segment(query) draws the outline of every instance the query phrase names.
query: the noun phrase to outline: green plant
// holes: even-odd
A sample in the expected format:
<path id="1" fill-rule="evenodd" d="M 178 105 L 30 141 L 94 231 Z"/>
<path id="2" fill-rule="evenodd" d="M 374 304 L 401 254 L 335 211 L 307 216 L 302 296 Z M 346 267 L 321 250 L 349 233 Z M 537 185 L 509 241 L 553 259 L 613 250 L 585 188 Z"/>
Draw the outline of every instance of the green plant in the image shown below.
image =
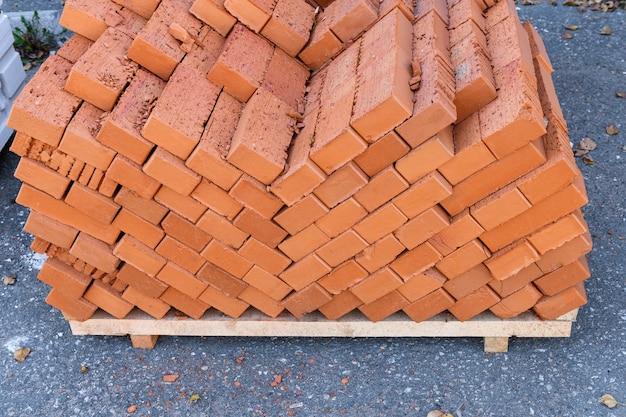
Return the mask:
<path id="1" fill-rule="evenodd" d="M 56 34 L 41 25 L 40 17 L 37 11 L 34 10 L 32 18 L 28 20 L 23 16 L 21 16 L 21 22 L 24 28 L 18 27 L 13 28 L 14 46 L 21 57 L 23 64 L 27 70 L 34 65 L 40 64 L 50 53 L 50 51 L 54 49 L 58 46 L 57 37 L 65 33 L 65 29 L 59 33 Z"/>

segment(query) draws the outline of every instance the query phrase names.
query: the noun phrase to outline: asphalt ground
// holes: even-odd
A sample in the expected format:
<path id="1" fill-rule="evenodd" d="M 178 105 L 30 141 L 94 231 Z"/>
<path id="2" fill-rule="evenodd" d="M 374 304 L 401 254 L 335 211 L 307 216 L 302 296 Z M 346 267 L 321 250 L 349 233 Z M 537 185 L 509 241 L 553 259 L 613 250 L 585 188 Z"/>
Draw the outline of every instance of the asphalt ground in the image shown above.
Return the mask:
<path id="1" fill-rule="evenodd" d="M 21 184 L 11 176 L 20 158 L 3 149 L 0 158 L 0 274 L 18 276 L 14 285 L 0 287 L 0 416 L 122 416 L 126 415 L 149 416 L 424 416 L 435 408 L 459 417 L 481 416 L 613 417 L 626 416 L 624 403 L 610 409 L 598 402 L 603 394 L 609 394 L 626 404 L 626 273 L 625 269 L 626 203 L 625 192 L 626 100 L 615 95 L 626 90 L 626 15 L 622 9 L 612 13 L 580 12 L 574 7 L 542 5 L 520 7 L 521 20 L 530 19 L 543 37 L 554 68 L 553 78 L 574 145 L 587 136 L 597 143 L 586 164 L 579 158 L 590 201 L 583 211 L 593 236 L 594 249 L 588 257 L 592 276 L 586 283 L 589 301 L 580 311 L 569 338 L 511 339 L 508 353 L 486 355 L 480 338 L 306 338 L 162 337 L 152 351 L 133 349 L 127 337 L 73 336 L 60 313 L 43 302 L 49 289 L 35 278 L 43 259 L 29 250 L 30 236 L 21 231 L 29 211 L 13 202 Z M 57 9 L 61 6 L 54 0 L 4 2 L 4 12 Z M 15 348 L 30 347 L 31 353 L 21 364 L 12 357 Z M 570 39 L 563 38 L 567 26 L 579 26 Z M 622 132 L 609 136 L 605 129 L 612 123 Z M 175 382 L 163 382 L 163 376 L 179 375 Z M 611 35 L 599 34 L 605 25 L 611 29 Z"/>

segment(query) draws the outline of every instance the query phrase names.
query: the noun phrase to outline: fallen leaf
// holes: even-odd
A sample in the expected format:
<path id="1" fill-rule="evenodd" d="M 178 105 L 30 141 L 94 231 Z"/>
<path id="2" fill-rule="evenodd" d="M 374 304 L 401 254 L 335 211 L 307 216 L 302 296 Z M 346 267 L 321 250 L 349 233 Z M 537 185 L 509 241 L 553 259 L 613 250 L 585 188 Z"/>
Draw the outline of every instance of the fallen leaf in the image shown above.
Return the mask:
<path id="1" fill-rule="evenodd" d="M 579 29 L 579 26 L 577 25 L 564 25 L 564 28 L 568 30 L 575 31 Z"/>
<path id="2" fill-rule="evenodd" d="M 178 378 L 179 376 L 175 374 L 172 374 L 168 375 L 164 375 L 162 380 L 164 381 L 162 382 L 170 383 L 175 382 Z"/>
<path id="3" fill-rule="evenodd" d="M 16 281 L 16 275 L 6 275 L 4 276 L 3 277 L 3 283 L 5 286 L 14 285 Z"/>
<path id="4" fill-rule="evenodd" d="M 81 374 L 82 373 L 85 373 L 89 371 L 89 367 L 85 365 L 82 365 L 80 369 Z"/>
<path id="5" fill-rule="evenodd" d="M 590 150 L 595 150 L 597 147 L 597 143 L 590 138 L 584 138 L 578 143 L 577 148 L 581 150 L 592 151 Z"/>
<path id="6" fill-rule="evenodd" d="M 349 382 L 349 378 L 345 377 L 341 379 L 341 383 L 345 385 L 346 384 Z"/>
<path id="7" fill-rule="evenodd" d="M 33 64 L 30 62 L 26 62 L 23 66 L 23 67 L 25 71 L 29 71 L 31 68 L 32 70 Z"/>
<path id="8" fill-rule="evenodd" d="M 134 405 L 129 406 L 126 411 L 127 411 L 127 413 L 131 414 L 137 411 L 137 405 L 132 404 Z"/>
<path id="9" fill-rule="evenodd" d="M 444 415 L 444 413 L 438 410 L 433 410 L 429 412 L 426 417 L 443 417 Z"/>
<path id="10" fill-rule="evenodd" d="M 194 403 L 198 401 L 200 399 L 200 395 L 196 393 L 197 394 L 192 394 L 189 399 L 190 404 L 191 403 Z"/>
<path id="11" fill-rule="evenodd" d="M 617 406 L 619 404 L 618 403 L 614 397 L 610 394 L 605 394 L 601 397 L 600 402 L 602 404 L 609 408 L 613 408 Z"/>
<path id="12" fill-rule="evenodd" d="M 573 36 L 570 32 L 566 32 L 561 36 L 565 39 L 572 39 L 573 37 Z"/>
<path id="13" fill-rule="evenodd" d="M 599 33 L 602 35 L 611 35 L 612 33 L 612 32 L 611 28 L 607 25 L 606 25 L 602 27 Z"/>
<path id="14" fill-rule="evenodd" d="M 280 375 L 276 375 L 274 379 L 270 384 L 272 387 L 276 387 L 278 385 L 282 382 L 282 376 Z"/>
<path id="15" fill-rule="evenodd" d="M 31 349 L 27 347 L 23 347 L 15 350 L 13 354 L 16 361 L 20 362 L 20 363 L 24 361 L 31 351 Z"/>
<path id="16" fill-rule="evenodd" d="M 588 156 L 583 156 L 582 161 L 587 165 L 595 165 L 595 163 L 594 159 Z"/>
<path id="17" fill-rule="evenodd" d="M 621 98 L 626 98 L 626 92 L 616 92 L 616 97 Z"/>
<path id="18" fill-rule="evenodd" d="M 583 150 L 577 149 L 576 151 L 575 149 L 574 156 L 576 157 L 580 157 L 589 154 L 589 150 Z"/>
<path id="19" fill-rule="evenodd" d="M 619 133 L 619 129 L 612 123 L 606 127 L 605 130 L 607 134 L 611 135 L 615 135 Z"/>
<path id="20" fill-rule="evenodd" d="M 568 6 L 577 6 L 579 5 L 577 1 L 572 0 L 568 0 L 564 2 L 563 5 Z"/>

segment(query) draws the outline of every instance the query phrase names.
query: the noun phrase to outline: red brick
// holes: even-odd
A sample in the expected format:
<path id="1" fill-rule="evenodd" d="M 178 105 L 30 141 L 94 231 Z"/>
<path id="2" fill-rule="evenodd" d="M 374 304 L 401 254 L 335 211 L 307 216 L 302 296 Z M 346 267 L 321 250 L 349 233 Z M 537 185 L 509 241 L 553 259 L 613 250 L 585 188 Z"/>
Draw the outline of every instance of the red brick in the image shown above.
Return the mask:
<path id="1" fill-rule="evenodd" d="M 491 257 L 484 263 L 491 272 L 494 278 L 501 280 L 506 278 L 518 272 L 540 258 L 540 256 L 527 240 L 514 243 L 493 253 Z"/>
<path id="2" fill-rule="evenodd" d="M 87 0 L 73 0 L 67 2 L 60 17 L 59 24 L 71 31 L 79 34 L 93 41 L 97 40 L 107 28 L 106 17 L 108 13 L 112 12 L 114 13 L 120 10 L 120 7 L 112 2 L 95 2 Z"/>
<path id="3" fill-rule="evenodd" d="M 236 217 L 233 223 L 234 226 L 253 236 L 257 240 L 271 248 L 275 248 L 286 237 L 288 233 L 276 224 L 273 222 L 259 215 L 252 210 L 246 208 Z"/>
<path id="4" fill-rule="evenodd" d="M 72 66 L 70 62 L 51 54 L 44 62 L 37 73 L 30 81 L 13 103 L 7 122 L 7 126 L 55 147 L 59 144 L 65 128 L 80 104 L 81 100 L 63 89 Z"/>
<path id="5" fill-rule="evenodd" d="M 394 231 L 404 224 L 408 220 L 395 205 L 391 203 L 389 203 L 372 213 L 367 217 L 354 226 L 354 230 L 369 243 L 371 244 L 386 235 Z"/>
<path id="6" fill-rule="evenodd" d="M 508 319 L 516 316 L 532 308 L 541 297 L 541 293 L 532 285 L 527 285 L 518 291 L 503 299 L 497 304 L 490 308 L 490 309 L 494 314 L 502 319 Z"/>
<path id="7" fill-rule="evenodd" d="M 526 21 L 523 26 L 526 31 L 528 35 L 532 54 L 534 59 L 538 61 L 549 73 L 552 73 L 553 67 L 540 34 L 539 34 L 530 21 Z"/>
<path id="8" fill-rule="evenodd" d="M 134 306 L 122 298 L 120 294 L 107 285 L 97 280 L 95 280 L 84 294 L 84 299 L 99 307 L 116 318 L 122 319 L 131 311 Z"/>
<path id="9" fill-rule="evenodd" d="M 326 214 L 328 210 L 325 205 L 320 202 L 314 195 L 309 195 L 292 206 L 283 210 L 274 217 L 274 220 L 288 232 L 293 235 L 299 232 Z"/>
<path id="10" fill-rule="evenodd" d="M 189 11 L 193 15 L 207 24 L 215 30 L 222 36 L 226 36 L 230 31 L 237 21 L 238 20 L 226 10 L 224 6 L 224 0 L 195 0 Z"/>
<path id="11" fill-rule="evenodd" d="M 192 197 L 219 214 L 231 220 L 240 212 L 243 207 L 241 203 L 230 196 L 221 188 L 203 178 L 201 181 L 191 194 Z"/>
<path id="12" fill-rule="evenodd" d="M 450 219 L 446 212 L 438 206 L 434 206 L 411 219 L 406 223 L 397 229 L 394 233 L 400 242 L 408 249 L 412 249 L 419 245 L 446 228 L 450 225 Z"/>
<path id="13" fill-rule="evenodd" d="M 293 264 L 283 272 L 279 276 L 284 282 L 297 291 L 299 291 L 303 288 L 314 282 L 331 271 L 331 268 L 315 254 L 310 254 L 310 255 Z"/>
<path id="14" fill-rule="evenodd" d="M 391 11 L 397 8 L 399 10 L 411 21 L 413 21 L 415 17 L 414 14 L 415 10 L 415 6 L 411 0 L 383 0 L 379 2 L 379 16 L 384 16 Z"/>
<path id="15" fill-rule="evenodd" d="M 355 224 L 360 220 L 365 217 L 367 211 L 355 201 L 353 197 L 348 199 L 331 210 L 326 214 L 317 220 L 315 223 L 325 234 L 331 238 L 335 237 L 342 233 Z"/>
<path id="16" fill-rule="evenodd" d="M 312 224 L 296 234 L 286 239 L 278 246 L 281 251 L 294 261 L 298 261 L 330 240 L 319 228 Z"/>
<path id="17" fill-rule="evenodd" d="M 117 227 L 125 233 L 130 235 L 149 247 L 154 249 L 161 240 L 165 234 L 161 228 L 143 219 L 132 212 L 125 209 L 122 209 L 117 215 L 112 224 Z"/>
<path id="18" fill-rule="evenodd" d="M 76 63 L 76 62 L 87 50 L 94 42 L 83 36 L 78 34 L 74 34 L 57 50 L 56 55 L 72 63 Z"/>
<path id="19" fill-rule="evenodd" d="M 537 279 L 533 282 L 544 295 L 551 296 L 555 295 L 560 292 L 572 287 L 590 277 L 590 270 L 586 258 L 583 256 L 574 262 L 563 266 L 556 270 L 546 274 L 542 277 Z"/>
<path id="20" fill-rule="evenodd" d="M 411 116 L 413 107 L 413 95 L 409 83 L 413 75 L 411 71 L 411 50 L 412 28 L 411 23 L 399 10 L 395 10 L 381 19 L 362 36 L 361 51 L 357 73 L 359 85 L 356 95 L 352 118 L 351 125 L 367 142 L 373 142 L 400 124 Z"/>
<path id="21" fill-rule="evenodd" d="M 241 316 L 250 305 L 236 298 L 229 297 L 216 288 L 210 286 L 197 298 L 200 300 L 210 305 L 230 317 L 237 318 Z"/>
<path id="22" fill-rule="evenodd" d="M 275 301 L 280 301 L 292 291 L 292 288 L 280 279 L 259 267 L 255 265 L 242 279 L 251 286 L 257 289 Z"/>
<path id="23" fill-rule="evenodd" d="M 452 186 L 437 172 L 433 172 L 410 186 L 410 188 L 392 200 L 393 204 L 405 215 L 410 218 L 414 217 L 443 200 L 452 194 Z"/>
<path id="24" fill-rule="evenodd" d="M 288 114 L 289 108 L 285 103 L 266 90 L 261 88 L 256 91 L 244 108 L 236 130 L 233 137 L 227 159 L 232 164 L 267 185 L 273 181 L 283 172 L 286 159 L 286 151 L 290 144 L 293 132 L 290 127 L 291 119 Z M 257 123 L 259 119 L 264 120 L 262 124 Z"/>
<path id="25" fill-rule="evenodd" d="M 274 318 L 278 316 L 284 309 L 281 303 L 278 302 L 259 290 L 249 285 L 240 295 L 239 298 L 245 301 L 257 309 L 270 317 Z"/>
<path id="26" fill-rule="evenodd" d="M 96 137 L 98 142 L 118 152 L 137 164 L 143 164 L 155 145 L 143 137 L 140 133 L 157 99 L 161 95 L 166 83 L 156 76 L 140 68 L 118 101 L 115 107 L 104 121 Z"/>
<path id="27" fill-rule="evenodd" d="M 53 288 L 45 299 L 46 303 L 60 310 L 72 320 L 84 321 L 90 318 L 94 314 L 98 307 L 82 298 L 70 298 L 64 291 Z"/>
<path id="28" fill-rule="evenodd" d="M 408 305 L 409 301 L 404 298 L 398 291 L 392 291 L 384 296 L 368 304 L 358 307 L 359 309 L 370 321 L 375 322 L 379 321 L 395 313 Z"/>
<path id="29" fill-rule="evenodd" d="M 90 277 L 75 270 L 75 269 L 55 258 L 48 258 L 37 276 L 39 280 L 55 288 L 71 299 L 77 299 L 81 297 L 91 282 L 92 280 Z"/>
<path id="30" fill-rule="evenodd" d="M 344 291 L 334 296 L 331 301 L 319 307 L 318 309 L 328 320 L 336 320 L 347 314 L 362 304 L 362 302 L 353 294 L 349 291 Z"/>
<path id="31" fill-rule="evenodd" d="M 545 320 L 553 320 L 587 303 L 587 297 L 583 283 L 580 283 L 554 296 L 544 297 L 533 307 L 534 312 L 541 318 Z"/>
<path id="32" fill-rule="evenodd" d="M 372 273 L 391 262 L 401 253 L 406 249 L 391 233 L 366 248 L 360 253 L 356 255 L 355 260 L 370 273 Z"/>
<path id="33" fill-rule="evenodd" d="M 148 296 L 131 286 L 128 286 L 122 295 L 122 298 L 156 319 L 162 319 L 170 309 L 170 305 L 157 298 L 153 298 Z"/>
<path id="34" fill-rule="evenodd" d="M 110 111 L 126 86 L 128 79 L 133 76 L 138 68 L 137 64 L 126 57 L 127 52 L 132 42 L 132 38 L 116 28 L 108 28 L 95 42 L 77 61 L 73 66 L 64 89 L 71 93 L 104 111 Z"/>
<path id="35" fill-rule="evenodd" d="M 210 307 L 209 305 L 199 300 L 193 298 L 183 293 L 172 287 L 169 287 L 160 297 L 160 299 L 183 313 L 197 320 L 199 320 Z"/>
<path id="36" fill-rule="evenodd" d="M 316 23 L 311 32 L 308 42 L 298 56 L 307 66 L 313 70 L 318 69 L 340 51 L 342 47 L 342 43 L 330 29 L 330 19 L 327 19 L 325 14 L 321 10 L 316 16 Z"/>
<path id="37" fill-rule="evenodd" d="M 490 13 L 487 14 L 488 29 L 485 31 L 487 38 L 487 42 L 492 59 L 492 64 L 495 73 L 499 71 L 515 60 L 521 59 L 525 67 L 532 71 L 533 69 L 533 62 L 531 49 L 528 34 L 521 24 L 516 10 L 511 9 L 510 15 L 503 18 L 497 23 L 490 17 Z"/>
<path id="38" fill-rule="evenodd" d="M 441 165 L 452 158 L 454 154 L 454 144 L 452 134 L 452 128 L 448 127 L 437 134 L 411 151 L 404 157 L 396 162 L 395 166 L 399 173 L 410 183 L 414 183 L 436 169 Z"/>
<path id="39" fill-rule="evenodd" d="M 334 34 L 343 42 L 347 42 L 355 38 L 370 25 L 375 22 L 378 16 L 378 3 L 368 0 L 337 0 L 330 4 L 325 10 L 327 19 L 330 19 L 330 27 Z"/>
<path id="40" fill-rule="evenodd" d="M 493 277 L 487 267 L 479 263 L 478 265 L 447 281 L 444 285 L 444 289 L 455 298 L 459 300 L 465 297 L 482 286 L 492 281 Z"/>
<path id="41" fill-rule="evenodd" d="M 162 186 L 154 197 L 155 201 L 163 205 L 190 221 L 195 223 L 203 215 L 207 208 L 202 204 L 190 196 L 184 196 L 165 186 Z"/>
<path id="42" fill-rule="evenodd" d="M 333 267 L 337 266 L 358 253 L 367 247 L 367 243 L 353 230 L 348 230 L 332 240 L 317 250 L 316 253 L 328 264 Z"/>
<path id="43" fill-rule="evenodd" d="M 207 262 L 196 275 L 200 280 L 214 287 L 222 292 L 229 297 L 236 297 L 248 286 L 245 282 L 238 278 Z"/>
<path id="44" fill-rule="evenodd" d="M 458 248 L 468 243 L 479 236 L 484 230 L 470 214 L 468 209 L 463 212 L 451 218 L 450 226 L 433 236 L 429 241 L 437 250 L 445 256 L 448 255 Z"/>
<path id="45" fill-rule="evenodd" d="M 315 8 L 304 0 L 277 0 L 271 16 L 260 33 L 294 58 L 307 42 L 311 30 L 314 25 L 315 15 Z"/>
<path id="46" fill-rule="evenodd" d="M 200 229 L 206 232 L 223 243 L 235 249 L 239 248 L 247 238 L 249 234 L 234 226 L 229 220 L 210 210 L 207 210 L 202 217 L 198 220 L 197 225 Z"/>
<path id="47" fill-rule="evenodd" d="M 112 161 L 116 153 L 115 151 L 103 145 L 95 140 L 95 136 L 99 130 L 94 126 L 99 126 L 103 117 L 103 112 L 95 107 L 87 103 L 83 103 L 67 127 L 58 149 L 60 151 L 70 155 L 100 170 L 106 170 Z"/>
<path id="48" fill-rule="evenodd" d="M 31 211 L 24 226 L 24 231 L 43 239 L 57 246 L 67 249 L 71 246 L 79 232 L 77 229 L 59 222 L 35 211 Z"/>
<path id="49" fill-rule="evenodd" d="M 117 239 L 121 231 L 112 225 L 100 223 L 91 217 L 59 200 L 54 199 L 47 194 L 37 190 L 23 183 L 16 198 L 16 202 L 55 220 L 84 232 L 100 240 L 109 244 L 113 244 Z"/>
<path id="50" fill-rule="evenodd" d="M 305 288 L 289 296 L 283 303 L 286 309 L 294 316 L 299 319 L 323 305 L 329 302 L 332 298 L 322 287 L 315 283 L 313 283 Z"/>
<path id="51" fill-rule="evenodd" d="M 410 147 L 393 131 L 385 135 L 367 148 L 364 152 L 354 158 L 354 162 L 358 165 L 365 174 L 372 177 L 395 162 L 408 153 Z"/>
<path id="52" fill-rule="evenodd" d="M 162 222 L 161 225 L 165 233 L 196 251 L 199 252 L 208 244 L 212 237 L 207 233 L 197 227 L 192 223 L 174 213 L 169 213 Z"/>
<path id="53" fill-rule="evenodd" d="M 254 264 L 259 266 L 272 274 L 278 275 L 288 267 L 291 262 L 290 259 L 285 256 L 275 249 L 270 248 L 253 238 L 249 238 L 239 250 L 239 254 Z"/>
<path id="54" fill-rule="evenodd" d="M 241 176 L 241 171 L 225 161 L 230 145 L 230 139 L 235 132 L 243 106 L 231 96 L 222 92 L 219 97 L 199 142 L 195 149 L 186 161 L 187 166 L 225 190 L 229 190 Z"/>
<path id="55" fill-rule="evenodd" d="M 434 247 L 427 242 L 413 249 L 402 254 L 394 261 L 390 265 L 391 269 L 392 269 L 405 280 L 407 280 L 416 274 L 421 272 L 435 265 L 443 256 L 433 248 Z"/>
<path id="56" fill-rule="evenodd" d="M 73 184 L 65 198 L 66 203 L 102 223 L 107 224 L 111 223 L 119 210 L 120 206 L 111 199 L 78 183 Z"/>
<path id="57" fill-rule="evenodd" d="M 328 274 L 318 280 L 318 283 L 331 294 L 340 294 L 357 282 L 368 276 L 368 272 L 353 260 L 350 260 L 335 268 Z"/>
<path id="58" fill-rule="evenodd" d="M 23 157 L 20 160 L 14 173 L 14 176 L 21 181 L 30 185 L 44 192 L 57 199 L 63 198 L 70 184 L 70 179 L 49 168 L 43 164 L 30 158 Z"/>
<path id="59" fill-rule="evenodd" d="M 146 19 L 149 19 L 159 4 L 159 0 L 112 0 L 116 3 L 138 14 Z"/>
<path id="60" fill-rule="evenodd" d="M 436 265 L 437 269 L 443 273 L 448 278 L 452 279 L 474 267 L 489 258 L 491 254 L 489 251 L 479 240 L 475 239 L 446 256 L 445 258 Z"/>
<path id="61" fill-rule="evenodd" d="M 114 27 L 132 38 L 136 37 L 140 30 L 144 27 L 148 19 L 142 16 L 125 6 L 125 7 L 114 12 L 110 11 L 105 15 L 105 23 L 110 27 Z M 117 3 L 120 4 L 126 0 L 113 0 Z M 157 5 L 154 4 L 148 5 L 148 7 L 152 6 L 156 8 Z M 148 0 L 152 3 L 156 0 Z"/>
<path id="62" fill-rule="evenodd" d="M 157 275 L 158 279 L 192 298 L 195 299 L 207 288 L 207 284 L 186 270 L 172 263 L 168 262 Z"/>
<path id="63" fill-rule="evenodd" d="M 542 272 L 536 264 L 532 264 L 517 273 L 503 280 L 492 279 L 488 284 L 501 298 L 507 297 L 543 275 Z"/>
<path id="64" fill-rule="evenodd" d="M 353 162 L 349 162 L 331 175 L 312 192 L 328 207 L 331 208 L 335 206 L 350 197 L 358 190 L 364 187 L 368 183 L 368 178 Z"/>
<path id="65" fill-rule="evenodd" d="M 114 159 L 106 173 L 105 178 L 112 180 L 121 185 L 135 192 L 141 197 L 147 199 L 154 197 L 160 186 L 159 182 L 147 175 L 143 173 L 140 166 L 128 159 L 118 154 Z"/>
<path id="66" fill-rule="evenodd" d="M 201 178 L 199 175 L 185 166 L 183 161 L 162 148 L 158 147 L 148 160 L 143 167 L 143 171 L 150 176 L 183 196 L 189 196 L 200 182 Z"/>
<path id="67" fill-rule="evenodd" d="M 571 214 L 563 217 L 556 221 L 538 230 L 528 237 L 528 240 L 538 252 L 542 255 L 549 251 L 558 247 L 576 237 L 584 233 L 588 227 L 579 210 Z"/>
<path id="68" fill-rule="evenodd" d="M 133 191 L 126 188 L 122 187 L 117 193 L 114 199 L 115 202 L 123 207 L 153 224 L 159 224 L 168 212 L 168 209 L 162 206 L 154 201 L 143 198 Z"/>
<path id="69" fill-rule="evenodd" d="M 258 33 L 268 21 L 276 4 L 276 0 L 225 0 L 224 5 L 227 10 L 240 21 L 254 31 Z"/>
<path id="70" fill-rule="evenodd" d="M 441 288 L 446 281 L 446 278 L 435 269 L 430 269 L 415 275 L 408 280 L 397 289 L 400 294 L 410 302 L 414 302 Z"/>
<path id="71" fill-rule="evenodd" d="M 120 261 L 114 254 L 111 246 L 88 235 L 80 232 L 69 251 L 72 255 L 105 272 L 110 273 L 115 271 Z"/>
<path id="72" fill-rule="evenodd" d="M 470 208 L 470 213 L 480 224 L 484 229 L 489 230 L 511 219 L 531 207 L 531 204 L 515 186 L 507 186 L 498 190 L 484 199 L 480 201 Z"/>
<path id="73" fill-rule="evenodd" d="M 253 265 L 253 264 L 228 247 L 223 245 L 216 240 L 212 240 L 202 252 L 201 255 L 210 262 L 227 272 L 239 278 L 243 278 Z"/>
<path id="74" fill-rule="evenodd" d="M 437 289 L 431 293 L 403 308 L 403 311 L 413 320 L 417 322 L 422 322 L 446 310 L 454 304 L 454 300 L 444 289 Z"/>
<path id="75" fill-rule="evenodd" d="M 400 287 L 403 283 L 402 279 L 389 268 L 384 268 L 370 275 L 353 286 L 350 291 L 366 304 L 371 303 L 380 298 L 388 294 L 394 290 Z"/>
<path id="76" fill-rule="evenodd" d="M 128 283 L 128 285 L 147 297 L 154 298 L 158 298 L 168 287 L 167 285 L 155 278 L 137 269 L 129 264 L 124 264 L 120 269 L 117 275 L 118 278 Z"/>
<path id="77" fill-rule="evenodd" d="M 137 269 L 149 275 L 154 276 L 166 265 L 166 259 L 151 249 L 129 235 L 124 235 L 114 248 L 113 254 Z"/>
<path id="78" fill-rule="evenodd" d="M 399 173 L 393 167 L 389 167 L 374 177 L 360 190 L 354 194 L 354 198 L 366 209 L 371 212 L 384 204 L 400 193 L 407 189 L 409 185 Z"/>
<path id="79" fill-rule="evenodd" d="M 574 261 L 591 250 L 592 246 L 591 234 L 587 232 L 584 234 L 580 235 L 559 247 L 547 252 L 536 263 L 544 273 L 550 272 L 562 266 Z"/>
<path id="80" fill-rule="evenodd" d="M 229 195 L 244 205 L 254 210 L 265 218 L 271 219 L 282 207 L 283 203 L 273 195 L 268 193 L 265 186 L 261 183 L 248 175 L 244 175 L 239 180 L 230 190 Z"/>
<path id="81" fill-rule="evenodd" d="M 236 24 L 229 34 L 216 63 L 207 75 L 208 79 L 220 87 L 223 87 L 225 92 L 231 95 L 240 101 L 247 102 L 252 96 L 260 85 L 273 54 L 273 48 L 269 43 L 240 24 Z M 228 0 L 225 4 L 228 9 Z"/>
<path id="82" fill-rule="evenodd" d="M 185 245 L 170 237 L 166 236 L 158 245 L 155 250 L 157 253 L 193 274 L 197 273 L 205 262 L 204 259 L 193 250 Z"/>
<path id="83" fill-rule="evenodd" d="M 460 321 L 466 321 L 479 314 L 499 302 L 500 298 L 487 286 L 483 286 L 462 299 L 457 301 L 454 305 L 447 309 Z"/>

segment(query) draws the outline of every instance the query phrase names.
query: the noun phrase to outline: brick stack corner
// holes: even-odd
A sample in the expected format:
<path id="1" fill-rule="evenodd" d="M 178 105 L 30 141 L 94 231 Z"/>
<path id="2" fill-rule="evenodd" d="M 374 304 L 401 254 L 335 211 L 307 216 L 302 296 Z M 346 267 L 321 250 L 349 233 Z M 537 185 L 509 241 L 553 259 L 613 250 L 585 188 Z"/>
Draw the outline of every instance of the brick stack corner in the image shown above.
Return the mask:
<path id="1" fill-rule="evenodd" d="M 23 229 L 35 236 L 31 249 L 49 256 L 37 278 L 52 287 L 46 301 L 74 320 L 87 320 L 100 308 L 119 320 L 136 308 L 159 320 L 172 309 L 198 320 L 211 308 L 235 319 L 251 308 L 273 318 L 285 313 L 299 318 L 316 310 L 332 321 L 356 310 L 375 322 L 400 311 L 418 323 L 446 311 L 463 322 L 487 310 L 505 320 L 532 309 L 542 320 L 556 318 L 586 303 L 583 281 L 591 275 L 584 255 L 591 250 L 590 234 L 580 209 L 587 201 L 583 179 L 573 159 L 566 126 L 551 78 L 552 67 L 540 37 L 529 23 L 521 25 L 512 0 L 385 0 L 326 0 L 317 7 L 304 0 L 66 0 L 60 23 L 76 34 L 53 56 L 49 57 L 15 102 L 8 123 L 18 132 L 10 149 L 22 157 L 15 174 L 23 183 L 16 201 L 32 210 Z"/>

